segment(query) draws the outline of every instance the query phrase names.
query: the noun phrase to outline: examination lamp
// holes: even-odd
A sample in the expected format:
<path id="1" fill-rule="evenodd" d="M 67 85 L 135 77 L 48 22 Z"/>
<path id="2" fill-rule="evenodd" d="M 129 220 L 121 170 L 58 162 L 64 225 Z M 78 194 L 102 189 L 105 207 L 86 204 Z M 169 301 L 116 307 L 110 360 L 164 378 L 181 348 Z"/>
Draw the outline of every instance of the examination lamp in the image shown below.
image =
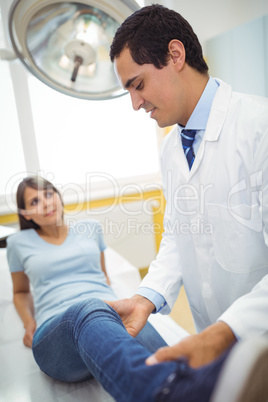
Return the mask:
<path id="1" fill-rule="evenodd" d="M 126 18 L 140 7 L 134 0 L 81 0 L 77 1 L 59 0 L 18 0 L 13 2 L 9 15 L 9 33 L 12 45 L 16 55 L 33 75 L 49 86 L 65 94 L 80 98 L 96 100 L 114 98 L 122 95 L 126 92 L 119 87 L 113 66 L 109 58 L 109 50 L 114 35 L 117 29 Z M 6 59 L 11 58 L 8 54 Z"/>

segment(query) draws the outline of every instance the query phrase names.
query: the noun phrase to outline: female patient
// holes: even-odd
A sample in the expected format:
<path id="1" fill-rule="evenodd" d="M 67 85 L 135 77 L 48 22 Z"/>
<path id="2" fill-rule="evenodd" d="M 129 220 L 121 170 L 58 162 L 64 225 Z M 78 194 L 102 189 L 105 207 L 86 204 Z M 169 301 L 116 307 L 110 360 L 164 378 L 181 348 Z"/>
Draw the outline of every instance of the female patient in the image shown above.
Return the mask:
<path id="1" fill-rule="evenodd" d="M 99 224 L 94 221 L 87 221 L 68 228 L 63 219 L 63 205 L 61 195 L 53 185 L 44 179 L 27 177 L 21 182 L 17 191 L 17 202 L 21 231 L 9 237 L 7 243 L 7 255 L 13 282 L 14 304 L 25 326 L 24 344 L 32 348 L 34 357 L 41 370 L 54 379 L 69 382 L 79 382 L 95 377 L 118 402 L 148 402 L 159 401 L 208 402 L 226 356 L 218 361 L 198 370 L 191 369 L 185 361 L 167 362 L 151 366 L 145 365 L 145 360 L 158 348 L 165 345 L 164 341 L 148 322 L 136 338 L 131 337 L 126 330 L 117 312 L 102 300 L 112 301 L 117 298 L 108 284 L 109 280 L 105 268 L 103 252 L 105 248 Z M 32 299 L 30 284 L 33 290 Z"/>
<path id="2" fill-rule="evenodd" d="M 93 376 L 119 401 L 151 401 L 153 391 L 175 369 L 175 363 L 168 363 L 159 367 L 147 367 L 144 363 L 145 359 L 158 348 L 166 343 L 149 323 L 136 338 L 132 338 L 126 331 L 118 314 L 102 300 L 116 300 L 116 296 L 110 287 L 106 271 L 103 252 L 105 248 L 99 224 L 95 221 L 87 221 L 68 228 L 63 219 L 63 203 L 60 193 L 51 183 L 40 177 L 33 178 L 29 177 L 20 182 L 17 192 L 17 202 L 21 231 L 9 237 L 7 244 L 7 255 L 13 282 L 14 304 L 24 324 L 25 332 L 23 341 L 26 346 L 32 347 L 34 358 L 42 371 L 57 380 L 76 382 L 86 380 Z M 33 291 L 33 299 L 31 294 L 30 283 Z"/>

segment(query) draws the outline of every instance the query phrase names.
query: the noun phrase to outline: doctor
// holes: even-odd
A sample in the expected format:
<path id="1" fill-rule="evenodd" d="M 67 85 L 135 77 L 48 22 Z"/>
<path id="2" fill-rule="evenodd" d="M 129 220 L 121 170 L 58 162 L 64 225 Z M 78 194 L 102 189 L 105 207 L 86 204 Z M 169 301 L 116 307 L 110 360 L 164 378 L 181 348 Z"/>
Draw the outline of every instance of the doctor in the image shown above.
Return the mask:
<path id="1" fill-rule="evenodd" d="M 134 336 L 139 332 L 152 312 L 169 313 L 177 298 L 181 285 L 185 287 L 197 331 L 196 335 L 188 337 L 172 347 L 162 348 L 146 360 L 148 365 L 185 356 L 193 367 L 198 367 L 213 360 L 236 341 L 265 334 L 268 330 L 268 118 L 268 99 L 253 97 L 233 92 L 229 85 L 208 75 L 208 68 L 203 58 L 201 46 L 190 25 L 176 12 L 159 5 L 152 5 L 141 9 L 128 18 L 117 31 L 111 47 L 110 55 L 122 86 L 129 91 L 134 110 L 143 110 L 162 127 L 176 125 L 164 140 L 161 153 L 161 164 L 165 197 L 167 201 L 164 222 L 165 230 L 157 258 L 152 264 L 136 295 L 131 298 L 111 303 L 121 316 L 129 333 Z"/>

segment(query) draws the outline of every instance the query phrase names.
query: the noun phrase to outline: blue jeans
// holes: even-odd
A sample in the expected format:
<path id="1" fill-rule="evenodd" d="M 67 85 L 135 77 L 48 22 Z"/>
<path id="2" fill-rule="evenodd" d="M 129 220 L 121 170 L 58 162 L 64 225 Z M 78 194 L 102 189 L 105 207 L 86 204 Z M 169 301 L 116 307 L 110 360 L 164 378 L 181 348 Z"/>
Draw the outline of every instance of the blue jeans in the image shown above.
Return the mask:
<path id="1" fill-rule="evenodd" d="M 73 305 L 64 312 L 48 320 L 39 327 L 34 336 L 32 349 L 36 361 L 42 371 L 56 380 L 71 382 L 78 382 L 87 380 L 92 377 L 96 378 L 111 395 L 119 402 L 149 402 L 154 401 L 155 392 L 165 380 L 176 368 L 176 363 L 169 362 L 154 366 L 145 366 L 145 359 L 158 348 L 165 345 L 164 341 L 154 328 L 148 323 L 136 338 L 131 337 L 127 332 L 119 316 L 114 309 L 101 300 L 93 298 Z"/>

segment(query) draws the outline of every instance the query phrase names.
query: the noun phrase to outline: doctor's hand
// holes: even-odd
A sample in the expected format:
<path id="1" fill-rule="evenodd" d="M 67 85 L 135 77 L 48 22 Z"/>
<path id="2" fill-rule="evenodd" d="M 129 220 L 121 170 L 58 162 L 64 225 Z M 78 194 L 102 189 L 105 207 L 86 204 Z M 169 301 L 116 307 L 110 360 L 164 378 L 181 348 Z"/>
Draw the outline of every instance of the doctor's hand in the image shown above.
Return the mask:
<path id="1" fill-rule="evenodd" d="M 24 324 L 25 332 L 23 339 L 23 341 L 24 345 L 31 348 L 32 346 L 33 337 L 36 329 L 36 322 L 33 318 L 26 323 Z"/>
<path id="2" fill-rule="evenodd" d="M 147 299 L 139 295 L 134 295 L 132 298 L 106 302 L 108 304 L 119 314 L 126 329 L 129 334 L 134 337 L 139 333 L 146 323 L 149 316 L 155 308 L 154 304 Z"/>
<path id="3" fill-rule="evenodd" d="M 182 357 L 187 359 L 188 363 L 191 367 L 196 368 L 209 363 L 215 359 L 233 344 L 236 340 L 236 338 L 229 326 L 223 322 L 217 322 L 207 328 L 199 334 L 188 336 L 173 346 L 160 348 L 146 360 L 146 364 L 151 365 L 166 361 L 176 360 Z"/>

